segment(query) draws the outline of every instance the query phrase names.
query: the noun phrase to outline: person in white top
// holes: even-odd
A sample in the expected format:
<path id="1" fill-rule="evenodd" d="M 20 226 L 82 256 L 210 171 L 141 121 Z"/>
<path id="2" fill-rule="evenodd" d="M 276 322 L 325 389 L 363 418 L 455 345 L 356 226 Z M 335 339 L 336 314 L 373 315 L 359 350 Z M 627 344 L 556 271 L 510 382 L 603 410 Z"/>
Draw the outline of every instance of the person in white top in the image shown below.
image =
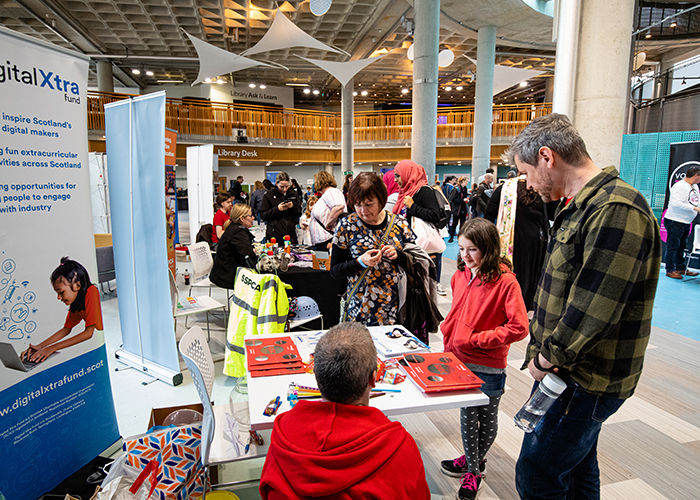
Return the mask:
<path id="1" fill-rule="evenodd" d="M 311 237 L 311 243 L 315 246 L 316 250 L 329 250 L 331 245 L 335 228 L 339 215 L 347 211 L 346 201 L 342 192 L 337 188 L 337 184 L 333 175 L 325 171 L 320 171 L 315 176 L 315 187 L 322 195 L 319 200 L 313 207 L 309 224 L 309 230 Z"/>
<path id="2" fill-rule="evenodd" d="M 685 270 L 684 252 L 688 235 L 690 231 L 690 225 L 700 211 L 700 193 L 697 186 L 700 181 L 700 166 L 692 166 L 687 169 L 685 178 L 671 186 L 669 205 L 664 217 L 664 225 L 667 231 L 666 252 L 665 259 L 667 276 L 674 279 L 682 279 L 684 275 L 689 276 L 698 276 L 697 272 Z"/>

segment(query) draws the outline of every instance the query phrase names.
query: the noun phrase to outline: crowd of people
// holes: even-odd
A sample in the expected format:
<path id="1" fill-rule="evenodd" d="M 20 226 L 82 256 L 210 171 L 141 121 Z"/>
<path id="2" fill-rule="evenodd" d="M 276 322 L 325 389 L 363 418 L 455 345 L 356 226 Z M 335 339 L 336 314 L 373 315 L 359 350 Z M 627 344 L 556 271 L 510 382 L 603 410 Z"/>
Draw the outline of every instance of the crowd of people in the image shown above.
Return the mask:
<path id="1" fill-rule="evenodd" d="M 324 403 L 303 402 L 277 419 L 260 487 L 263 498 L 308 498 L 318 496 L 338 498 L 429 498 L 422 461 L 410 434 L 367 405 L 369 390 L 373 387 L 376 353 L 365 326 L 407 324 L 418 314 L 429 326 L 443 319 L 430 305 L 445 291 L 440 284 L 442 252 L 432 237 L 447 213 L 448 242 L 458 242 L 457 270 L 451 278 L 452 304 L 440 327 L 445 351 L 451 352 L 485 382 L 480 389 L 490 398 L 486 406 L 462 409 L 459 424 L 464 454 L 441 462 L 443 473 L 461 478 L 458 499 L 475 499 L 485 472 L 487 453 L 497 435 L 499 401 L 505 389 L 508 346 L 529 336 L 526 360 L 521 369 L 530 371 L 535 388 L 547 373 L 556 373 L 568 386 L 532 433 L 525 435 L 516 468 L 516 487 L 521 498 L 599 498 L 600 485 L 596 447 L 601 424 L 633 394 L 640 375 L 651 326 L 651 315 L 661 259 L 659 226 L 646 201 L 635 189 L 622 181 L 614 167 L 596 167 L 577 131 L 565 116 L 554 114 L 533 120 L 515 139 L 507 153 L 510 164 L 518 167 L 498 186 L 491 168 L 471 186 L 467 177 L 447 177 L 441 186 L 430 186 L 423 166 L 405 159 L 381 177 L 369 171 L 345 178 L 341 191 L 331 173 L 320 171 L 305 193 L 285 171 L 278 174 L 274 185 L 257 184 L 247 205 L 240 192 L 217 195 L 214 231 L 218 244 L 211 280 L 219 286 L 231 288 L 236 267 L 255 265 L 250 229 L 255 219 L 266 223 L 266 238 L 284 238 L 330 252 L 332 278 L 347 278 L 347 290 L 341 301 L 343 322 L 319 340 L 314 359 L 316 376 Z M 678 231 L 672 222 L 668 237 L 682 239 L 689 231 L 684 221 L 700 210 L 682 207 L 670 213 L 678 215 Z M 700 169 L 690 170 L 678 198 L 697 192 Z M 684 263 L 675 256 L 668 274 L 672 279 Z M 427 342 L 427 330 L 408 328 Z"/>

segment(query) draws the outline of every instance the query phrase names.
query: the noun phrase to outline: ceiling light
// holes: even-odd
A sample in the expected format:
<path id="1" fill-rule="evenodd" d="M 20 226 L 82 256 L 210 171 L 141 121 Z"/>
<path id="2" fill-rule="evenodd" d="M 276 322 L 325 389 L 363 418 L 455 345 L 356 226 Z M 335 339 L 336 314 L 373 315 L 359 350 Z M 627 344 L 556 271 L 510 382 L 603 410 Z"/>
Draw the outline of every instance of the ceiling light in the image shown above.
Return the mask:
<path id="1" fill-rule="evenodd" d="M 272 140 L 271 142 L 270 140 L 269 145 L 272 146 L 273 144 Z"/>
<path id="2" fill-rule="evenodd" d="M 463 90 L 463 86 L 458 86 L 457 85 L 456 90 L 459 91 Z"/>
<path id="3" fill-rule="evenodd" d="M 452 87 L 450 86 L 448 86 L 446 87 L 445 88 L 446 91 L 451 91 L 452 89 Z"/>
<path id="4" fill-rule="evenodd" d="M 304 89 L 303 92 L 304 94 L 308 94 L 312 92 L 311 91 L 308 87 Z"/>
<path id="5" fill-rule="evenodd" d="M 454 53 L 449 49 L 445 49 L 439 52 L 438 59 L 438 64 L 440 68 L 445 68 L 451 65 L 454 60 Z"/>
<path id="6" fill-rule="evenodd" d="M 414 59 L 414 44 L 411 44 L 408 48 L 406 53 L 406 57 L 410 60 L 413 61 Z"/>
<path id="7" fill-rule="evenodd" d="M 353 96 L 357 96 L 358 94 L 355 90 L 353 93 Z"/>
<path id="8" fill-rule="evenodd" d="M 182 80 L 157 80 L 157 83 L 168 84 L 184 83 L 184 81 Z"/>
<path id="9" fill-rule="evenodd" d="M 140 70 L 136 68 L 133 68 L 132 70 L 132 74 L 138 75 L 140 74 Z"/>
<path id="10" fill-rule="evenodd" d="M 368 91 L 364 90 L 361 93 L 362 96 L 366 96 L 368 95 Z"/>
<path id="11" fill-rule="evenodd" d="M 222 84 L 226 82 L 222 79 L 220 78 L 218 79 L 217 79 L 216 83 L 218 84 Z"/>
<path id="12" fill-rule="evenodd" d="M 670 23 L 669 27 L 671 28 L 675 28 L 677 26 L 677 22 L 674 20 Z"/>
<path id="13" fill-rule="evenodd" d="M 212 79 L 211 81 L 211 78 L 206 78 L 205 81 L 205 83 L 211 83 Z"/>
<path id="14" fill-rule="evenodd" d="M 646 39 L 648 39 L 652 37 L 650 28 L 646 33 L 645 36 Z"/>
<path id="15" fill-rule="evenodd" d="M 685 86 L 686 85 L 686 81 L 685 77 L 684 77 L 681 83 L 682 86 Z"/>
<path id="16" fill-rule="evenodd" d="M 250 84 L 249 82 L 249 87 L 252 88 L 256 88 L 256 84 L 251 82 Z"/>
<path id="17" fill-rule="evenodd" d="M 308 87 L 308 84 L 306 83 L 301 83 L 287 82 L 289 83 L 285 83 L 285 85 L 290 86 L 304 87 Z"/>
<path id="18" fill-rule="evenodd" d="M 407 88 L 403 88 L 401 91 L 402 94 L 407 94 L 409 91 L 409 89 Z"/>
<path id="19" fill-rule="evenodd" d="M 266 85 L 264 84 L 260 84 L 259 87 L 261 89 L 266 89 Z"/>
<path id="20" fill-rule="evenodd" d="M 322 16 L 328 11 L 332 4 L 332 0 L 310 0 L 309 7 L 312 13 L 316 16 Z"/>
<path id="21" fill-rule="evenodd" d="M 150 71 L 146 71 L 146 75 L 148 76 L 152 76 L 150 77 L 154 76 L 154 72 L 149 70 Z"/>
<path id="22" fill-rule="evenodd" d="M 529 84 L 528 83 L 527 81 L 523 81 L 519 83 L 520 87 L 525 87 Z"/>
<path id="23" fill-rule="evenodd" d="M 317 89 L 315 89 L 311 92 L 315 95 L 317 95 L 321 92 Z"/>

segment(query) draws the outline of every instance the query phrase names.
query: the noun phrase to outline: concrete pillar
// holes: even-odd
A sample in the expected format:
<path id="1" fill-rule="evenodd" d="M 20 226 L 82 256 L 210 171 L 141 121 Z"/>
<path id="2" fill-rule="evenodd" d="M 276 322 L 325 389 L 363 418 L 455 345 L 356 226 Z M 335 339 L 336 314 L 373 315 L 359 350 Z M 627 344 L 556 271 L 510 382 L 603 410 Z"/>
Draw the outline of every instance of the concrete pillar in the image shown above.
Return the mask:
<path id="1" fill-rule="evenodd" d="M 438 69 L 439 34 L 440 0 L 415 0 L 414 5 L 415 32 L 414 39 L 413 86 L 412 113 L 412 140 L 411 159 L 424 167 L 429 181 L 434 178 L 435 172 L 437 125 Z"/>
<path id="2" fill-rule="evenodd" d="M 474 138 L 473 147 L 472 178 L 476 181 L 490 166 L 492 125 L 493 115 L 493 86 L 495 61 L 496 27 L 488 26 L 478 29 L 477 64 L 474 121 Z"/>
<path id="3" fill-rule="evenodd" d="M 106 92 L 113 93 L 114 91 L 113 77 L 112 64 L 110 61 L 97 61 L 98 90 L 101 92 Z"/>
<path id="4" fill-rule="evenodd" d="M 625 121 L 625 113 L 630 81 L 630 65 L 631 37 L 635 3 L 628 0 L 583 0 L 581 7 L 580 30 L 574 100 L 574 117 L 573 122 L 585 141 L 589 153 L 595 164 L 601 167 L 612 165 L 619 166 Z"/>
<path id="5" fill-rule="evenodd" d="M 554 83 L 554 77 L 547 77 L 546 80 L 545 94 L 544 101 L 546 103 L 552 103 L 553 101 Z"/>
<path id="6" fill-rule="evenodd" d="M 559 4 L 558 14 L 555 19 L 557 23 L 556 30 L 557 37 L 553 99 L 553 112 L 566 115 L 573 121 L 573 104 L 576 81 L 577 63 L 577 49 L 579 37 L 580 4 L 582 0 L 561 0 Z"/>
<path id="7" fill-rule="evenodd" d="M 354 79 L 351 79 L 346 85 L 342 87 L 341 98 L 341 163 L 342 171 L 353 171 L 354 159 L 354 96 L 353 98 Z"/>

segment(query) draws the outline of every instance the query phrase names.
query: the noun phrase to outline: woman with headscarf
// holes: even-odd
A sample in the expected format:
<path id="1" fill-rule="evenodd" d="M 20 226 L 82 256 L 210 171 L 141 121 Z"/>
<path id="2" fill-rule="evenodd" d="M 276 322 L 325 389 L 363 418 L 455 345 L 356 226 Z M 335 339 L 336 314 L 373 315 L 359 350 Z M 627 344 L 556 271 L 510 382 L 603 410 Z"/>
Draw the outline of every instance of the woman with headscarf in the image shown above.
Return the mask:
<path id="1" fill-rule="evenodd" d="M 398 198 L 398 194 L 400 189 L 394 178 L 394 168 L 384 173 L 383 180 L 387 188 L 388 197 L 386 205 L 384 209 L 389 212 L 392 212 L 394 206 Z"/>
<path id="2" fill-rule="evenodd" d="M 393 213 L 405 216 L 410 224 L 413 218 L 416 217 L 434 226 L 440 222 L 440 207 L 434 190 L 428 183 L 426 172 L 422 166 L 410 160 L 401 160 L 394 169 L 394 178 L 400 189 L 396 203 L 393 208 Z M 437 283 L 436 290 L 439 295 L 447 295 L 440 282 L 442 253 L 429 255 L 436 265 L 436 279 Z"/>

